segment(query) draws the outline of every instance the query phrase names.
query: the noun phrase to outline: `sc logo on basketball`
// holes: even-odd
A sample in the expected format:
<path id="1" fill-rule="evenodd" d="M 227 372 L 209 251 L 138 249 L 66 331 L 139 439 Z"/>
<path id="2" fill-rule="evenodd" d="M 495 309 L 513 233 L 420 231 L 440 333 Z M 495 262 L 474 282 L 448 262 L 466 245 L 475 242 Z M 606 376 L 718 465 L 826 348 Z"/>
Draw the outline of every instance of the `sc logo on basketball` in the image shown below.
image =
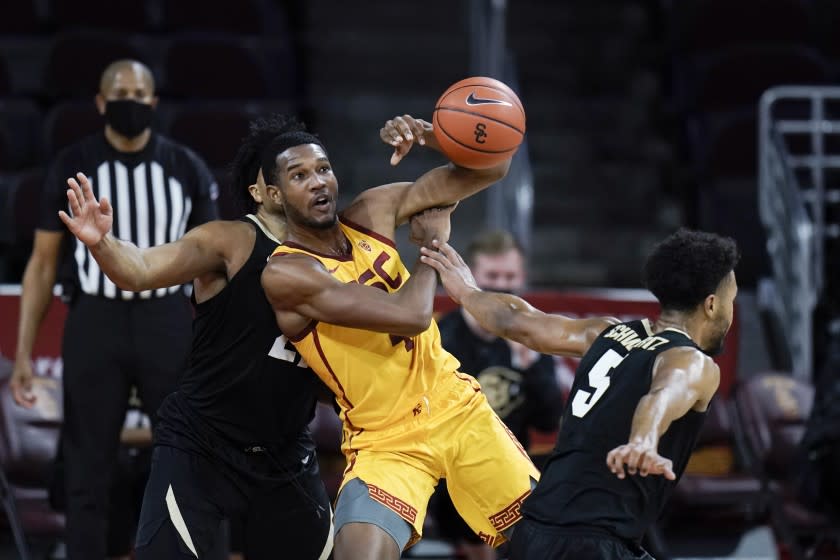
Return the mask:
<path id="1" fill-rule="evenodd" d="M 475 138 L 476 143 L 483 144 L 487 141 L 484 139 L 488 136 L 486 132 L 486 124 L 480 122 L 476 124 L 474 132 Z"/>

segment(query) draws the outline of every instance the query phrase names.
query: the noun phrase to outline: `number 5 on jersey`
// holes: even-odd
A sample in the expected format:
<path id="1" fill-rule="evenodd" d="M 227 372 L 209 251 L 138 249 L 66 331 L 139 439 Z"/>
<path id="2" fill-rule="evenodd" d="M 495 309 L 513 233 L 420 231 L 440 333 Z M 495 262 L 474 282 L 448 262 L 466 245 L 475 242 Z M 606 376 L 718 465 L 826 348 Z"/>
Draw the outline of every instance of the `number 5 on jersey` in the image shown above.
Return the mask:
<path id="1" fill-rule="evenodd" d="M 613 349 L 609 349 L 595 364 L 590 370 L 588 374 L 588 385 L 596 391 L 591 392 L 580 389 L 576 391 L 572 403 L 572 412 L 574 416 L 582 418 L 587 414 L 603 395 L 610 386 L 610 381 L 609 374 L 611 370 L 618 366 L 625 357 L 621 355 Z"/>

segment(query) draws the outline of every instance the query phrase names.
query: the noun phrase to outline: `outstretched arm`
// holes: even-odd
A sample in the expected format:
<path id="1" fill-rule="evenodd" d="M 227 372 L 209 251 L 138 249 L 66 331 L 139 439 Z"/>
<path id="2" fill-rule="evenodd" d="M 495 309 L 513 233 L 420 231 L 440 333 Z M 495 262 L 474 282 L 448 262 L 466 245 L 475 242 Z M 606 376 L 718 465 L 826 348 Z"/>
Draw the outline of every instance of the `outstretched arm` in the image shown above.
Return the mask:
<path id="1" fill-rule="evenodd" d="M 431 322 L 436 279 L 434 269 L 418 262 L 408 281 L 396 292 L 388 293 L 378 288 L 353 282 L 345 283 L 336 280 L 319 260 L 301 254 L 274 256 L 263 271 L 262 284 L 267 297 L 274 308 L 279 327 L 290 336 L 296 336 L 311 320 L 403 336 L 414 336 L 426 330 Z M 418 243 L 429 244 L 436 238 L 448 239 L 451 207 L 429 211 L 411 225 L 413 238 Z"/>
<path id="2" fill-rule="evenodd" d="M 638 471 L 640 475 L 659 474 L 672 481 L 676 479 L 671 460 L 660 456 L 657 451 L 659 440 L 673 422 L 692 410 L 705 411 L 719 385 L 719 368 L 711 358 L 692 348 L 682 347 L 664 351 L 657 359 L 654 365 L 652 383 L 649 393 L 640 399 L 634 414 L 628 443 L 611 450 L 607 457 L 607 465 L 618 478 L 625 478 L 625 471 L 633 476 Z"/>
<path id="3" fill-rule="evenodd" d="M 347 218 L 391 238 L 396 227 L 408 221 L 411 216 L 428 208 L 450 205 L 478 192 L 503 178 L 507 173 L 510 163 L 509 159 L 491 168 L 479 170 L 460 167 L 450 164 L 432 169 L 413 182 L 394 183 L 368 189 L 360 194 L 343 213 Z M 398 163 L 415 142 L 439 151 L 438 145 L 433 133 L 433 124 L 405 115 L 388 121 L 380 132 L 381 139 L 386 143 L 395 147 L 392 164 Z"/>
<path id="4" fill-rule="evenodd" d="M 602 331 L 618 321 L 608 317 L 583 319 L 574 319 L 558 314 L 547 314 L 538 310 L 519 297 L 508 294 L 481 291 L 477 286 L 469 268 L 458 253 L 449 244 L 442 244 L 437 251 L 421 248 L 421 260 L 437 270 L 446 289 L 453 300 L 463 306 L 483 328 L 501 337 L 513 340 L 542 353 L 581 356 L 586 353 L 592 343 Z"/>
<path id="5" fill-rule="evenodd" d="M 223 222 L 211 222 L 190 230 L 185 236 L 171 243 L 144 249 L 140 249 L 132 243 L 115 238 L 111 233 L 113 214 L 109 201 L 104 198 L 97 202 L 87 177 L 80 173 L 76 179 L 69 178 L 67 195 L 72 216 L 61 210 L 59 216 L 73 234 L 87 246 L 105 274 L 121 289 L 139 291 L 176 285 L 191 281 L 200 275 L 215 271 L 225 272 L 225 259 L 218 247 L 226 238 Z"/>

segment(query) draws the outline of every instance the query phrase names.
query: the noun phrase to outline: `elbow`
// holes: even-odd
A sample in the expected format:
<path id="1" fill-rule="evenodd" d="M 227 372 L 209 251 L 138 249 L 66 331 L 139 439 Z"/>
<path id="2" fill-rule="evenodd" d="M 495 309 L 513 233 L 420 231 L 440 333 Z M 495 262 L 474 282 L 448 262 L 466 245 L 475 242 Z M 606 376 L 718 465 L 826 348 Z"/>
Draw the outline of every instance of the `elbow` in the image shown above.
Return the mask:
<path id="1" fill-rule="evenodd" d="M 417 315 L 413 316 L 398 329 L 401 332 L 395 332 L 391 333 L 399 336 L 412 337 L 419 335 L 429 329 L 433 316 L 432 311 L 430 310 Z"/>
<path id="2" fill-rule="evenodd" d="M 412 333 L 408 336 L 415 336 L 420 334 L 424 332 L 430 328 L 433 316 L 431 308 L 423 313 L 418 317 L 416 319 L 411 326 Z"/>
<path id="3" fill-rule="evenodd" d="M 492 169 L 495 175 L 492 180 L 495 182 L 499 181 L 506 177 L 510 169 L 512 161 L 512 156 L 498 165 Z"/>
<path id="4" fill-rule="evenodd" d="M 492 167 L 480 171 L 482 178 L 489 185 L 493 184 L 505 178 L 509 171 L 512 159 L 510 158 Z"/>

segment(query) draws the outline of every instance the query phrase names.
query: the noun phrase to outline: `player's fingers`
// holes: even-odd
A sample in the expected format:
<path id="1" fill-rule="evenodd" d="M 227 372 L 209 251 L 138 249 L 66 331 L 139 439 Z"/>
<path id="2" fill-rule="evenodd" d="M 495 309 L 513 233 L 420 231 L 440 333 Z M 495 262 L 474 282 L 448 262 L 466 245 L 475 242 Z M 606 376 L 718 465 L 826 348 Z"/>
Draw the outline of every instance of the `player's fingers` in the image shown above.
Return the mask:
<path id="1" fill-rule="evenodd" d="M 67 180 L 68 188 L 74 192 L 80 205 L 84 199 L 84 195 L 81 187 L 74 177 Z"/>
<path id="2" fill-rule="evenodd" d="M 458 262 L 458 254 L 450 244 L 446 243 L 443 243 L 438 246 L 439 251 L 451 262 L 456 263 Z"/>
<path id="3" fill-rule="evenodd" d="M 393 119 L 395 129 L 402 138 L 409 141 L 413 141 L 413 134 L 411 130 L 410 126 L 404 117 L 398 116 Z"/>
<path id="4" fill-rule="evenodd" d="M 411 128 L 413 133 L 419 144 L 424 145 L 425 141 L 424 134 L 425 136 L 426 130 L 422 123 L 419 119 L 414 119 L 412 118 L 410 122 Z"/>
<path id="5" fill-rule="evenodd" d="M 72 218 L 68 214 L 62 210 L 58 211 L 58 216 L 67 227 L 72 231 L 74 227 L 74 223 Z"/>
<path id="6" fill-rule="evenodd" d="M 635 475 L 637 471 L 641 456 L 640 452 L 635 448 L 631 448 L 625 460 L 627 467 L 627 472 L 631 475 Z"/>
<path id="7" fill-rule="evenodd" d="M 623 479 L 625 475 L 624 466 L 624 462 L 625 448 L 622 446 L 615 449 L 608 454 L 608 465 L 610 469 L 618 478 Z"/>
<path id="8" fill-rule="evenodd" d="M 102 197 L 99 204 L 100 208 L 103 213 L 107 215 L 111 215 L 112 211 L 112 207 L 111 207 L 109 199 L 106 197 Z"/>
<path id="9" fill-rule="evenodd" d="M 676 480 L 676 476 L 673 470 L 672 460 L 667 460 L 663 469 L 663 474 L 665 478 L 672 481 Z"/>
<path id="10" fill-rule="evenodd" d="M 387 121 L 385 126 L 380 133 L 384 140 L 393 145 L 397 145 L 403 141 L 403 139 L 396 126 L 394 120 Z"/>
<path id="11" fill-rule="evenodd" d="M 69 188 L 66 193 L 68 201 L 68 205 L 72 214 L 75 216 L 80 216 L 82 211 L 81 208 L 81 199 L 79 194 L 75 191 Z"/>
<path id="12" fill-rule="evenodd" d="M 433 251 L 425 247 L 421 247 L 421 259 L 423 258 L 427 259 L 423 261 L 433 265 L 436 269 L 441 269 L 445 268 L 449 264 L 444 255 L 443 255 L 438 251 Z"/>
<path id="13" fill-rule="evenodd" d="M 669 480 L 675 480 L 676 477 L 672 467 L 672 461 L 663 457 L 658 456 L 656 461 L 651 465 L 651 473 L 662 475 Z"/>
<path id="14" fill-rule="evenodd" d="M 83 195 L 85 200 L 94 201 L 93 191 L 89 181 L 85 174 L 81 173 L 77 173 L 76 176 L 81 187 L 81 191 Z"/>
<path id="15" fill-rule="evenodd" d="M 639 463 L 639 476 L 645 477 L 649 474 L 658 474 L 657 469 L 657 463 L 656 458 L 647 453 L 644 453 Z"/>

